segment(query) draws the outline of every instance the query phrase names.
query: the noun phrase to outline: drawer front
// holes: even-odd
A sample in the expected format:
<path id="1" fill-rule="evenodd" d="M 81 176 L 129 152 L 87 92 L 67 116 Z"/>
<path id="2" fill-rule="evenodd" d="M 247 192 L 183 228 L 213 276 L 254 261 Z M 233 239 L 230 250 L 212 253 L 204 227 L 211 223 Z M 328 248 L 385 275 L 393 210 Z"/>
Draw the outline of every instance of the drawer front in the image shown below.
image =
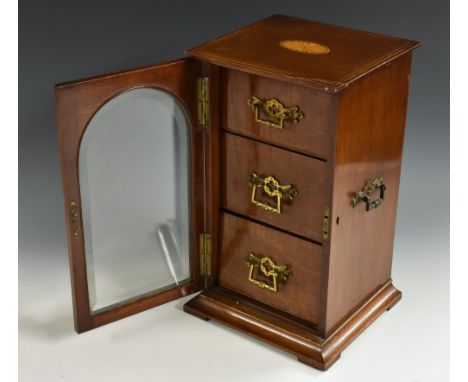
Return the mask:
<path id="1" fill-rule="evenodd" d="M 222 119 L 223 129 L 307 154 L 323 158 L 329 158 L 332 145 L 330 141 L 335 125 L 335 105 L 333 95 L 328 93 L 268 78 L 251 75 L 247 73 L 228 69 L 222 71 L 224 97 Z M 282 128 L 278 128 L 281 121 L 267 115 L 262 106 L 267 107 L 265 100 L 276 99 L 287 109 L 297 106 L 297 111 L 292 110 L 285 112 L 290 118 L 283 118 Z M 252 105 L 247 104 L 254 97 L 263 102 L 254 101 Z M 270 103 L 268 106 L 278 109 L 278 105 Z M 258 122 L 255 113 L 257 107 L 259 109 Z"/>
<path id="2" fill-rule="evenodd" d="M 219 284 L 261 302 L 313 323 L 318 323 L 319 318 L 320 298 L 321 246 L 295 237 L 250 221 L 225 213 L 221 217 L 221 253 L 219 267 Z M 247 262 L 251 254 L 260 260 L 266 256 L 277 265 L 285 265 L 287 270 L 277 275 L 276 292 L 270 288 L 274 285 L 273 276 L 266 276 L 262 272 L 259 265 L 254 264 L 250 275 L 251 267 Z M 285 280 L 281 277 L 288 271 L 292 272 Z M 271 269 L 271 264 L 266 264 L 267 271 Z M 270 287 L 258 286 L 263 282 Z"/>
<path id="3" fill-rule="evenodd" d="M 222 164 L 221 173 L 222 184 L 221 199 L 222 207 L 233 212 L 243 215 L 319 242 L 322 242 L 322 229 L 326 190 L 326 162 L 321 161 L 224 132 L 221 136 L 224 160 Z M 273 177 L 282 186 L 292 186 L 270 195 L 266 189 L 275 190 L 273 180 L 268 177 Z M 253 179 L 252 174 L 258 174 L 258 179 Z M 260 185 L 262 179 L 268 184 Z M 252 180 L 256 181 L 256 185 L 252 184 Z"/>

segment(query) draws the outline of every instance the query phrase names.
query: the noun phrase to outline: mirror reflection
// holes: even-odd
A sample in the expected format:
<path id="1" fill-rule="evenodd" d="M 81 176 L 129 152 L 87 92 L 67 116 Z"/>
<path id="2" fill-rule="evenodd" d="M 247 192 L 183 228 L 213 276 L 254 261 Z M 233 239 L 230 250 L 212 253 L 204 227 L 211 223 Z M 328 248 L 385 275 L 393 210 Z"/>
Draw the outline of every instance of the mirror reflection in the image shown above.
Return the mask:
<path id="1" fill-rule="evenodd" d="M 189 203 L 189 154 L 187 118 L 182 108 L 175 99 L 163 91 L 144 88 L 126 92 L 114 98 L 103 106 L 91 120 L 84 134 L 80 149 L 79 166 L 81 198 L 89 293 L 92 312 L 96 312 L 110 306 L 128 301 L 142 295 L 169 288 L 188 280 L 190 276 Z"/>

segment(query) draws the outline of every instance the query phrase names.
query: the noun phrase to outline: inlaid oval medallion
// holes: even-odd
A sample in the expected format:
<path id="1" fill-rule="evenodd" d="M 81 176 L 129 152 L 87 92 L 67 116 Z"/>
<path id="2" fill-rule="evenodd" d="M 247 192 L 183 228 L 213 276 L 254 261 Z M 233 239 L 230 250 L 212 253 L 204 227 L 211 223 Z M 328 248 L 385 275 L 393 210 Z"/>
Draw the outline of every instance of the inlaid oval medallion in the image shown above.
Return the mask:
<path id="1" fill-rule="evenodd" d="M 311 41 L 299 40 L 283 40 L 278 44 L 283 48 L 293 51 L 306 54 L 326 54 L 330 52 L 330 50 L 327 46 L 317 43 Z"/>

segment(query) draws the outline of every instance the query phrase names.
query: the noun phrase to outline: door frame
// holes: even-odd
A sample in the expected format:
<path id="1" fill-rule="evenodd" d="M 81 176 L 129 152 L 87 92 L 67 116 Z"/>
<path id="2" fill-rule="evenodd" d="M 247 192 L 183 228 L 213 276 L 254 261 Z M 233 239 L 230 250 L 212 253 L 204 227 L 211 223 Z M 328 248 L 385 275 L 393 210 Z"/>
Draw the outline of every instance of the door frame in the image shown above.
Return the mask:
<path id="1" fill-rule="evenodd" d="M 56 85 L 55 89 L 56 101 L 57 132 L 59 141 L 64 201 L 73 302 L 75 330 L 80 333 L 204 289 L 204 278 L 200 275 L 199 246 L 199 237 L 204 228 L 204 128 L 197 124 L 197 92 L 196 82 L 202 71 L 202 65 L 195 59 L 189 57 L 152 65 Z M 91 314 L 87 276 L 81 209 L 81 199 L 79 177 L 79 154 L 82 137 L 90 121 L 103 105 L 120 94 L 138 88 L 151 88 L 165 91 L 175 98 L 184 109 L 189 118 L 188 125 L 190 157 L 190 185 L 189 194 L 191 201 L 191 255 L 191 281 L 170 289 L 151 292 L 111 306 L 107 309 Z"/>

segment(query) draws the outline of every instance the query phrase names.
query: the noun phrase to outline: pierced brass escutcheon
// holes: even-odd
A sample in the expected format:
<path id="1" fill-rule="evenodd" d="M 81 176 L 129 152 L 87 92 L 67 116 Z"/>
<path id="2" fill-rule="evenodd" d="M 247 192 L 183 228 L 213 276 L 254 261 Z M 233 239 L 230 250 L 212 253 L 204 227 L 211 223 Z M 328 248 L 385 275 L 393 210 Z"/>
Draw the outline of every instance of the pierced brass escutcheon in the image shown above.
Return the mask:
<path id="1" fill-rule="evenodd" d="M 287 269 L 287 265 L 276 265 L 270 257 L 266 256 L 259 258 L 253 253 L 250 253 L 246 259 L 247 264 L 249 268 L 249 273 L 248 280 L 260 288 L 269 290 L 274 292 L 278 292 L 277 283 L 278 279 L 285 281 L 292 276 L 291 270 Z M 270 284 L 265 281 L 255 279 L 253 275 L 255 267 L 258 267 L 263 275 L 266 277 L 272 278 L 272 284 Z"/>
<path id="2" fill-rule="evenodd" d="M 71 232 L 74 237 L 78 237 L 80 232 L 79 213 L 78 209 L 77 204 L 75 201 L 71 201 L 70 204 L 70 208 L 69 212 L 70 218 L 70 222 Z"/>
<path id="3" fill-rule="evenodd" d="M 387 187 L 385 184 L 382 176 L 377 176 L 376 178 L 366 181 L 361 191 L 356 192 L 352 200 L 352 204 L 353 208 L 357 206 L 360 202 L 366 203 L 366 211 L 369 211 L 378 207 L 383 203 L 384 199 L 384 194 Z M 378 190 L 380 190 L 380 199 L 371 200 L 371 196 Z"/>
<path id="4" fill-rule="evenodd" d="M 249 181 L 249 185 L 252 189 L 251 200 L 252 203 L 263 210 L 281 214 L 281 199 L 288 199 L 293 200 L 298 195 L 298 191 L 291 185 L 281 185 L 275 177 L 271 176 L 264 178 L 260 177 L 255 172 L 251 174 Z M 269 196 L 276 199 L 276 206 L 272 206 L 266 203 L 261 202 L 256 199 L 257 188 L 261 188 Z"/>
<path id="5" fill-rule="evenodd" d="M 278 100 L 273 98 L 264 101 L 254 96 L 252 96 L 247 102 L 254 112 L 256 122 L 264 124 L 271 128 L 282 129 L 284 128 L 284 121 L 289 121 L 297 124 L 304 116 L 302 112 L 299 111 L 299 107 L 295 106 L 287 108 Z M 271 119 L 269 120 L 265 120 L 260 118 L 260 109 Z"/>

